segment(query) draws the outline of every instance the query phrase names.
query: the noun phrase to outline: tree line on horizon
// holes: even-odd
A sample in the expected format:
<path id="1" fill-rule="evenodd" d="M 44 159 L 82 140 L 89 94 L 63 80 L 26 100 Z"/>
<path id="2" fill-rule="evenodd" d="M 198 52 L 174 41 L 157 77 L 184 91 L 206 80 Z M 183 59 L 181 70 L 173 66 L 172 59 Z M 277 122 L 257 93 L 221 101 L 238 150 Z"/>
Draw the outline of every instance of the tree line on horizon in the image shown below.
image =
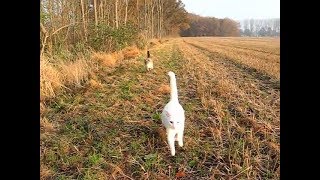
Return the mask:
<path id="1" fill-rule="evenodd" d="M 187 37 L 192 36 L 190 37 L 205 36 L 240 36 L 240 24 L 234 20 L 233 20 L 229 18 L 220 19 L 213 17 L 203 17 L 199 15 L 188 13 L 188 28 L 181 31 L 180 34 L 183 37 Z"/>
<path id="2" fill-rule="evenodd" d="M 183 29 L 180 33 L 181 36 L 186 37 L 191 36 L 195 37 L 200 36 L 221 36 L 223 37 L 228 36 L 232 37 L 233 36 L 253 36 L 257 37 L 257 36 L 261 37 L 270 36 L 268 37 L 275 36 L 280 36 L 280 18 L 264 19 L 246 19 L 242 21 L 236 21 L 229 18 L 220 19 L 213 17 L 203 17 L 199 15 L 188 13 L 188 29 Z"/>
<path id="3" fill-rule="evenodd" d="M 261 37 L 268 36 L 280 36 L 280 18 L 272 18 L 268 19 L 246 19 L 240 22 L 241 26 L 240 33 L 242 36 L 263 36 Z"/>
<path id="4" fill-rule="evenodd" d="M 40 53 L 51 55 L 65 49 L 76 52 L 82 51 L 88 47 L 97 51 L 115 51 L 134 44 L 141 48 L 145 47 L 147 39 L 177 36 L 228 36 L 255 35 L 261 31 L 265 36 L 270 32 L 270 28 L 259 29 L 260 23 L 254 21 L 253 29 L 250 20 L 245 30 L 240 29 L 240 23 L 228 18 L 220 19 L 213 17 L 204 17 L 189 13 L 185 10 L 185 6 L 181 0 L 76 0 L 72 1 L 64 0 L 41 0 L 40 13 Z M 272 25 L 271 32 L 274 30 Z"/>

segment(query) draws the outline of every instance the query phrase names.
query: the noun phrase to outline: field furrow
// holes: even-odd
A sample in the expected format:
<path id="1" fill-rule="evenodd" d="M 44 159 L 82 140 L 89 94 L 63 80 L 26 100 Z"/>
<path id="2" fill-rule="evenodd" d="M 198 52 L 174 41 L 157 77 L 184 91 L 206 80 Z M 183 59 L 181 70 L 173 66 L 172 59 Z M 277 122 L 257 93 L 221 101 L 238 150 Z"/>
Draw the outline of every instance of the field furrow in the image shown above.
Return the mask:
<path id="1" fill-rule="evenodd" d="M 198 41 L 193 39 L 189 39 L 185 38 L 186 42 L 204 50 L 208 51 L 215 55 L 217 55 L 223 57 L 228 61 L 231 62 L 233 61 L 235 65 L 237 65 L 241 68 L 245 70 L 251 71 L 255 71 L 261 75 L 258 74 L 258 77 L 265 77 L 268 79 L 272 79 L 279 80 L 280 78 L 280 62 L 279 57 L 276 59 L 272 58 L 272 59 L 265 60 L 262 58 L 256 56 L 252 56 L 251 53 L 243 54 L 240 53 L 236 51 L 232 50 L 232 48 L 223 48 L 215 46 L 214 43 L 204 42 Z"/>

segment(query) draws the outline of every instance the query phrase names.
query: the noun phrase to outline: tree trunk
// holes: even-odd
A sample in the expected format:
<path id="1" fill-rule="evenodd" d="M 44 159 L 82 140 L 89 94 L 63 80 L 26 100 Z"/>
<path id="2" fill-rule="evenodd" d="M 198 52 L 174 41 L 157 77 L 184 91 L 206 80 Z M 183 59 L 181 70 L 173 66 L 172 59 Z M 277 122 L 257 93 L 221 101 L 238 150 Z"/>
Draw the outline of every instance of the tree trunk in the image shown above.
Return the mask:
<path id="1" fill-rule="evenodd" d="M 103 1 L 100 1 L 98 15 L 98 19 L 100 23 L 103 22 L 104 22 L 103 15 Z"/>
<path id="2" fill-rule="evenodd" d="M 98 21 L 97 12 L 97 2 L 98 1 L 94 0 L 94 11 L 95 23 L 96 27 L 98 25 Z"/>
<path id="3" fill-rule="evenodd" d="M 151 38 L 153 38 L 154 34 L 154 14 L 153 16 L 154 12 L 154 4 L 152 1 L 151 14 Z"/>
<path id="4" fill-rule="evenodd" d="M 45 28 L 41 22 L 40 21 L 40 25 L 41 31 L 44 35 L 45 36 L 43 41 L 42 44 L 41 50 L 40 53 L 40 57 L 43 55 L 46 44 L 46 43 L 48 36 L 47 30 Z"/>
<path id="5" fill-rule="evenodd" d="M 127 17 L 128 7 L 128 0 L 125 0 L 126 5 L 125 10 L 125 18 L 124 23 L 126 26 L 127 21 Z"/>
<path id="6" fill-rule="evenodd" d="M 118 29 L 118 0 L 116 0 L 115 3 L 115 17 L 116 29 Z"/>
<path id="7" fill-rule="evenodd" d="M 139 0 L 137 0 L 136 4 L 137 18 L 137 22 L 138 28 L 139 30 L 141 26 L 140 25 L 140 15 L 139 11 L 140 13 L 139 6 Z"/>
<path id="8" fill-rule="evenodd" d="M 157 24 L 157 38 L 161 37 L 160 36 L 160 0 L 158 0 L 157 15 L 158 15 Z"/>
<path id="9" fill-rule="evenodd" d="M 144 7 L 144 15 L 145 13 L 144 20 L 144 30 L 148 29 L 147 28 L 147 5 L 146 0 L 145 0 L 144 4 L 145 2 Z M 147 34 L 146 33 L 146 35 L 147 35 Z"/>
<path id="10" fill-rule="evenodd" d="M 160 12 L 159 25 L 159 37 L 161 40 L 162 36 L 162 23 L 163 13 L 161 0 L 159 0 L 159 8 Z"/>
<path id="11" fill-rule="evenodd" d="M 84 5 L 83 0 L 81 0 L 81 8 L 82 16 L 83 24 L 83 28 L 85 40 L 86 43 L 87 41 L 87 31 L 86 27 L 85 14 Z"/>

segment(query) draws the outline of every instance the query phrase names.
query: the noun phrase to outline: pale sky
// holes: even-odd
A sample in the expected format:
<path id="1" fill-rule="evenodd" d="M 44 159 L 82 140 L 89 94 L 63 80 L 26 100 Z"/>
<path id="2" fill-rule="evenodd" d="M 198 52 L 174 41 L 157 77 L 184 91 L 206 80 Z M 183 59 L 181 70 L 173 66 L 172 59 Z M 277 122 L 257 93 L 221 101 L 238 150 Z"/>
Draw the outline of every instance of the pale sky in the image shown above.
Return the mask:
<path id="1" fill-rule="evenodd" d="M 280 18 L 280 0 L 181 0 L 185 4 L 185 8 L 188 12 L 203 16 L 209 16 L 219 18 L 223 18 L 227 17 L 236 20 L 241 20 L 250 18 L 259 19 Z"/>

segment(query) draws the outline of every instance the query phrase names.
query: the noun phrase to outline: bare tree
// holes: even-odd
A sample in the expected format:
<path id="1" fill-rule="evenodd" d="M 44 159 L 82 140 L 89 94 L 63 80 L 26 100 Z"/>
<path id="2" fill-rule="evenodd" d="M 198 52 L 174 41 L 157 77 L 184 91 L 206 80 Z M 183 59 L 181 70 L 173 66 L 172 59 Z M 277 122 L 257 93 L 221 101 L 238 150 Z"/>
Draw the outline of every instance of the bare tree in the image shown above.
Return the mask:
<path id="1" fill-rule="evenodd" d="M 77 1 L 57 0 L 41 0 L 41 34 L 40 38 L 41 46 L 41 54 L 45 53 L 50 54 L 54 51 L 57 52 L 64 48 L 70 50 L 76 46 L 85 45 L 84 47 L 98 46 L 97 44 L 109 43 L 109 47 L 114 46 L 115 41 L 119 42 L 124 40 L 118 40 L 115 38 L 123 38 L 117 33 L 113 33 L 110 31 L 129 31 L 126 33 L 138 33 L 147 38 L 161 38 L 166 35 L 177 34 L 183 27 L 187 27 L 186 16 L 187 16 L 181 0 L 92 0 L 81 0 Z M 129 22 L 135 27 L 129 30 L 120 26 L 127 26 Z M 137 34 L 133 35 L 129 35 L 130 38 L 137 37 Z M 125 41 L 130 41 L 127 37 Z"/>
<path id="2" fill-rule="evenodd" d="M 94 0 L 94 5 L 93 3 L 94 9 L 95 24 L 97 26 L 98 25 L 98 21 L 97 10 L 97 0 Z"/>
<path id="3" fill-rule="evenodd" d="M 81 1 L 81 6 L 82 20 L 83 28 L 84 36 L 86 43 L 88 41 L 87 36 L 86 20 L 85 16 L 84 5 L 83 0 L 79 0 Z"/>
<path id="4" fill-rule="evenodd" d="M 119 26 L 118 21 L 118 0 L 115 0 L 115 20 L 116 28 L 117 30 Z"/>
<path id="5" fill-rule="evenodd" d="M 128 6 L 128 0 L 125 0 L 125 7 L 126 5 L 125 10 L 125 18 L 124 23 L 126 26 L 127 20 Z"/>

